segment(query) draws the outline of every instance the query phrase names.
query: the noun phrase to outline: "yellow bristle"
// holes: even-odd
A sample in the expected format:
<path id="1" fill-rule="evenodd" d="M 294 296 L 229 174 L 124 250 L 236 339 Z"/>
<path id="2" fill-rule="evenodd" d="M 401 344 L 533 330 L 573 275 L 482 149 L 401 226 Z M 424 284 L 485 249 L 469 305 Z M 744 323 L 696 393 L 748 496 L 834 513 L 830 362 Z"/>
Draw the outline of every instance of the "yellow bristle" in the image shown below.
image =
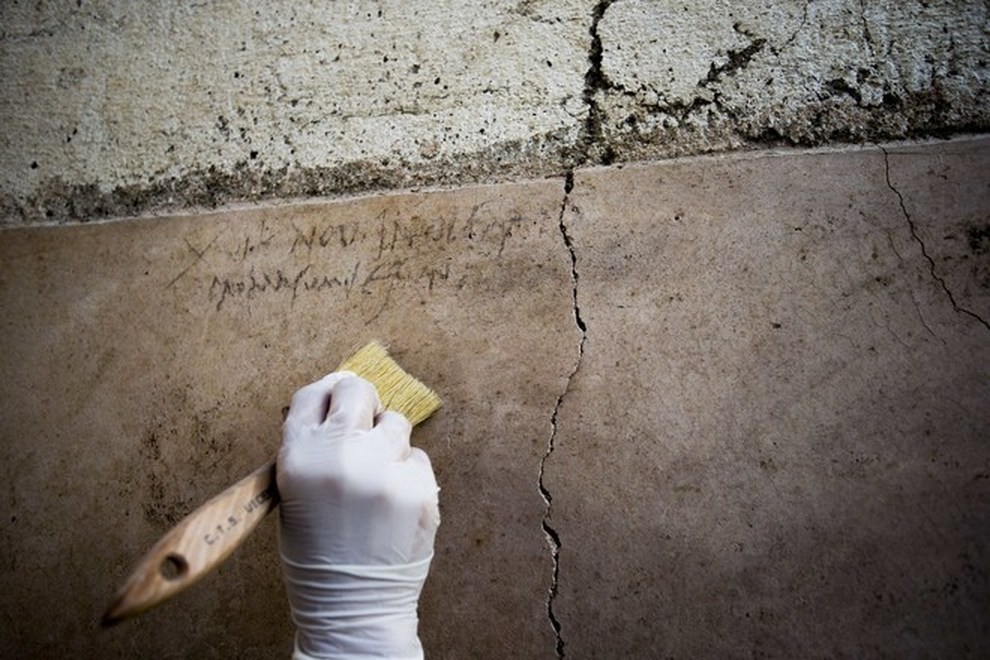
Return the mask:
<path id="1" fill-rule="evenodd" d="M 383 405 L 386 409 L 402 413 L 414 426 L 426 419 L 442 405 L 438 395 L 431 389 L 409 374 L 388 355 L 387 350 L 380 342 L 373 341 L 359 350 L 341 364 L 339 370 L 351 371 L 372 383 L 376 388 Z"/>

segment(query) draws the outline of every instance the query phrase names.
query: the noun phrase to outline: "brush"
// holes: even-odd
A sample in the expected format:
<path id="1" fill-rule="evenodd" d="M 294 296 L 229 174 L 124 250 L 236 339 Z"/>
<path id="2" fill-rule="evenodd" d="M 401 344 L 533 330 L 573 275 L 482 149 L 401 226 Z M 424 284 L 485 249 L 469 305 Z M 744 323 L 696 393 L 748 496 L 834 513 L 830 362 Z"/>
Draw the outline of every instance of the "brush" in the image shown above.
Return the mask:
<path id="1" fill-rule="evenodd" d="M 250 534 L 280 500 L 276 484 L 276 464 L 273 460 L 211 499 L 190 514 L 158 541 L 139 563 L 111 603 L 102 620 L 103 626 L 109 626 L 152 609 L 189 587 L 222 563 Z M 441 400 L 435 392 L 402 369 L 388 354 L 386 349 L 380 342 L 371 342 L 343 362 L 338 369 L 352 372 L 374 384 L 385 409 L 404 414 L 414 426 L 440 408 Z"/>

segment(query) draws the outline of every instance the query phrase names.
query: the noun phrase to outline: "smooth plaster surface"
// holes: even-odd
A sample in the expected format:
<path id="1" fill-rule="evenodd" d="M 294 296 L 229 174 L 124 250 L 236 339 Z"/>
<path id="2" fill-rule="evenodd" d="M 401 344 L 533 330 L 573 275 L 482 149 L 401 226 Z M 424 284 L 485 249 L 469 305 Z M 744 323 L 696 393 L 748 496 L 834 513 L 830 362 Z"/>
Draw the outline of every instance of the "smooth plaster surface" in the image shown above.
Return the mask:
<path id="1" fill-rule="evenodd" d="M 570 657 L 983 657 L 990 651 L 987 574 L 990 533 L 990 194 L 990 141 L 915 148 L 703 161 L 577 173 L 564 219 L 577 256 L 578 306 L 587 331 L 581 364 L 559 409 L 556 446 L 543 481 L 554 497 L 550 523 L 561 539 L 559 595 L 554 607 Z"/>
<path id="2" fill-rule="evenodd" d="M 442 394 L 446 407 L 417 430 L 416 440 L 431 456 L 443 491 L 443 529 L 422 608 L 424 636 L 432 655 L 452 658 L 470 649 L 497 648 L 519 658 L 553 643 L 544 608 L 549 560 L 540 526 L 545 507 L 537 489 L 537 472 L 550 430 L 549 413 L 564 385 L 577 339 L 571 318 L 570 265 L 559 236 L 561 182 L 543 182 L 430 195 L 404 195 L 196 217 L 4 232 L 0 242 L 2 438 L 0 460 L 8 494 L 0 553 L 9 562 L 2 575 L 0 656 L 54 656 L 69 645 L 77 657 L 280 657 L 291 651 L 291 625 L 280 582 L 273 520 L 214 575 L 171 606 L 106 632 L 97 627 L 103 608 L 141 553 L 191 509 L 265 461 L 278 449 L 283 408 L 295 389 L 318 378 L 370 338 L 384 339 L 402 365 Z"/>
<path id="3" fill-rule="evenodd" d="M 271 658 L 289 654 L 292 632 L 277 565 L 272 520 L 208 580 L 150 615 L 107 632 L 97 628 L 101 610 L 139 555 L 186 512 L 270 456 L 277 446 L 282 409 L 291 393 L 371 336 L 388 340 L 400 362 L 443 394 L 447 407 L 417 430 L 415 441 L 430 453 L 443 491 L 436 560 L 420 606 L 427 657 L 981 657 L 990 652 L 988 562 L 990 498 L 990 247 L 988 235 L 990 140 L 978 139 L 847 151 L 773 153 L 577 171 L 574 178 L 68 227 L 0 231 L 0 464 L 6 486 L 0 542 L 0 656 Z"/>
<path id="4" fill-rule="evenodd" d="M 61 223 L 259 200 L 560 175 L 573 167 L 777 145 L 821 145 L 986 131 L 990 124 L 987 3 L 970 0 L 790 0 L 756 3 L 742 0 L 646 1 L 559 0 L 288 2 L 247 3 L 234 0 L 191 3 L 82 0 L 70 3 L 3 2 L 0 11 L 0 224 Z"/>

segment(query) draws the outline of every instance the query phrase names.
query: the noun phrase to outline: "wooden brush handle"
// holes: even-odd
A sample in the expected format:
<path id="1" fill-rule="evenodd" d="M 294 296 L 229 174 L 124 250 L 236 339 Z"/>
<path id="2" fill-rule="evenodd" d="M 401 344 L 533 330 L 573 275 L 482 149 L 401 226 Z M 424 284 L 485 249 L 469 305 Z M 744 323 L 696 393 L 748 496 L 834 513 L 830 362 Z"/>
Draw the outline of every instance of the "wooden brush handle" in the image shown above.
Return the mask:
<path id="1" fill-rule="evenodd" d="M 104 616 L 103 623 L 109 625 L 148 610 L 193 584 L 225 560 L 250 534 L 265 516 L 277 506 L 279 497 L 276 486 L 275 465 L 273 460 L 199 507 L 159 540 L 142 560 L 122 588 Z"/>

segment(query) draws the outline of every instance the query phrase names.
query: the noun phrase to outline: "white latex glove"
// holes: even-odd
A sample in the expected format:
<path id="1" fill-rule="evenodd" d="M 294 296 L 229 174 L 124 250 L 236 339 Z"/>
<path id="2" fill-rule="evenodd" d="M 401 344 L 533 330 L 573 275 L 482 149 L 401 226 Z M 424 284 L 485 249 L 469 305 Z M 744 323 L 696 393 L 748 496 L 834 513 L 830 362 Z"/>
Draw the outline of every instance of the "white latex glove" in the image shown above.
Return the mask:
<path id="1" fill-rule="evenodd" d="M 434 537 L 439 524 L 438 489 L 429 459 L 423 451 L 409 446 L 411 424 L 400 413 L 383 412 L 374 386 L 348 372 L 337 372 L 299 390 L 294 396 L 283 429 L 283 442 L 277 462 L 277 482 L 281 497 L 279 545 L 285 583 L 297 632 L 294 658 L 422 658 L 423 652 L 417 633 L 417 602 L 432 560 Z"/>

